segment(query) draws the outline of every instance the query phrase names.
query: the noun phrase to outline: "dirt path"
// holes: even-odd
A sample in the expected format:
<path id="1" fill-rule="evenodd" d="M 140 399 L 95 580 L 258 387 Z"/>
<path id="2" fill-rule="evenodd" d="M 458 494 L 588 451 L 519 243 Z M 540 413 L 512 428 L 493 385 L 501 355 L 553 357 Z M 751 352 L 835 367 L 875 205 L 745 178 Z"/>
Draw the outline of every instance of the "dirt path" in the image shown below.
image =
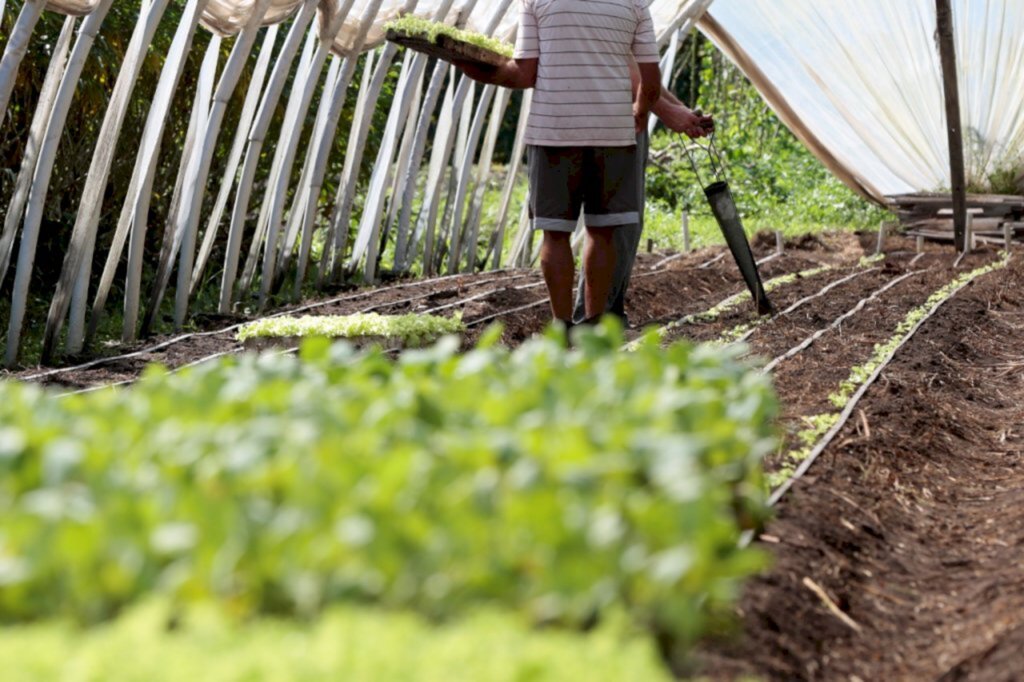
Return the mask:
<path id="1" fill-rule="evenodd" d="M 775 554 L 775 567 L 748 587 L 740 609 L 746 639 L 742 644 L 715 646 L 707 657 L 707 672 L 721 679 L 753 674 L 781 680 L 1020 680 L 1024 674 L 1024 422 L 1024 351 L 1019 342 L 1024 325 L 1024 264 L 1019 257 L 1006 272 L 985 277 L 952 300 L 899 355 L 861 403 L 862 418 L 854 419 L 786 499 L 761 544 Z M 818 586 L 846 618 L 835 616 L 813 586 Z"/>

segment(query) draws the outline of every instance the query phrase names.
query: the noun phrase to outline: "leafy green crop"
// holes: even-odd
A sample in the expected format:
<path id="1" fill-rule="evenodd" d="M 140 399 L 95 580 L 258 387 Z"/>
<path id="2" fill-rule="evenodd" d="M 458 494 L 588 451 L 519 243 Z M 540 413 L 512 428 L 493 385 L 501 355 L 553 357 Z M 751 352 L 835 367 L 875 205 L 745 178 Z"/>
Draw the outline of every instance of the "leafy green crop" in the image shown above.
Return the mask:
<path id="1" fill-rule="evenodd" d="M 513 46 L 505 42 L 480 34 L 462 29 L 446 24 L 416 17 L 409 15 L 386 24 L 384 29 L 412 36 L 419 36 L 431 42 L 436 42 L 439 37 L 444 36 L 470 44 L 511 59 L 514 54 Z"/>
<path id="2" fill-rule="evenodd" d="M 538 621 L 584 626 L 610 606 L 624 611 L 676 656 L 702 631 L 707 618 L 732 604 L 743 579 L 764 565 L 761 553 L 736 546 L 741 530 L 766 514 L 760 461 L 775 448 L 776 403 L 769 381 L 739 358 L 744 351 L 677 344 L 662 350 L 652 335 L 632 353 L 621 353 L 622 333 L 608 326 L 579 339 L 580 350 L 569 352 L 557 338 L 536 339 L 513 351 L 497 346 L 494 331 L 478 349 L 461 355 L 452 337 L 429 349 L 407 352 L 395 363 L 376 350 L 360 354 L 348 345 L 310 339 L 299 357 L 241 357 L 170 375 L 154 369 L 134 388 L 59 398 L 35 386 L 0 384 L 0 562 L 0 618 L 7 621 L 66 615 L 89 621 L 106 618 L 147 593 L 160 592 L 177 600 L 216 599 L 234 613 L 315 613 L 329 603 L 354 601 L 412 608 L 435 618 L 453 616 L 483 602 L 520 609 Z"/>
<path id="3" fill-rule="evenodd" d="M 242 342 L 256 338 L 295 338 L 318 337 L 333 339 L 352 339 L 365 337 L 401 340 L 406 346 L 417 346 L 448 334 L 460 334 L 466 330 L 460 315 L 450 318 L 438 316 L 413 314 L 396 316 L 387 316 L 371 313 L 342 316 L 317 316 L 265 318 L 243 326 L 237 334 L 237 339 Z"/>

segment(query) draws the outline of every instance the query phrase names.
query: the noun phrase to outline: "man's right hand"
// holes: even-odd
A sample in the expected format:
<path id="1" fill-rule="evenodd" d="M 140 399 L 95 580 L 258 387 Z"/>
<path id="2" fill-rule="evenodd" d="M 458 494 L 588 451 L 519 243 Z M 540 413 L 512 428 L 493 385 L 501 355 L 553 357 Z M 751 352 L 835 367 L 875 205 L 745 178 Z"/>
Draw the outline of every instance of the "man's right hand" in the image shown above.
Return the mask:
<path id="1" fill-rule="evenodd" d="M 650 114 L 650 112 L 643 112 L 639 102 L 635 102 L 633 109 L 636 131 L 638 134 L 642 134 L 648 130 Z"/>
<path id="2" fill-rule="evenodd" d="M 634 100 L 634 116 L 637 133 L 647 132 L 649 116 L 661 99 L 663 89 L 661 85 L 661 75 L 659 63 L 644 63 L 637 65 L 638 79 L 638 85 Z"/>
<path id="3" fill-rule="evenodd" d="M 489 67 L 478 62 L 456 58 L 452 60 L 452 64 L 458 68 L 470 78 L 479 82 L 489 84 L 493 83 L 498 71 L 498 67 Z"/>

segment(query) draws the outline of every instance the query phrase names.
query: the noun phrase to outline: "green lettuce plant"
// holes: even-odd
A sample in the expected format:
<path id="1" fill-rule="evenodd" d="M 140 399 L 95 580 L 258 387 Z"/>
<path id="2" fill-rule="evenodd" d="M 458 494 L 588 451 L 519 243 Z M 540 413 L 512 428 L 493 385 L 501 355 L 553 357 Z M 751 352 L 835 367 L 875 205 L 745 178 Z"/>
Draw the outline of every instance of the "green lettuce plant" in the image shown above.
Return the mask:
<path id="1" fill-rule="evenodd" d="M 382 353 L 316 339 L 306 342 L 300 356 L 235 357 L 170 375 L 154 368 L 135 387 L 60 398 L 38 386 L 0 383 L 0 619 L 7 622 L 63 615 L 89 622 L 108 618 L 145 595 L 157 593 L 180 603 L 211 599 L 236 614 L 313 614 L 330 604 L 352 602 L 413 609 L 434 618 L 451 618 L 485 603 L 520 611 L 538 622 L 584 627 L 611 609 L 622 612 L 659 642 L 665 658 L 679 661 L 710 619 L 728 610 L 745 578 L 765 565 L 760 551 L 737 546 L 742 531 L 767 513 L 760 461 L 775 448 L 776 402 L 768 380 L 740 358 L 744 350 L 675 344 L 663 349 L 654 336 L 623 354 L 621 332 L 609 326 L 579 339 L 580 350 L 569 351 L 554 336 L 528 342 L 514 351 L 496 345 L 501 330 L 492 331 L 477 349 L 462 354 L 454 337 L 392 361 Z"/>

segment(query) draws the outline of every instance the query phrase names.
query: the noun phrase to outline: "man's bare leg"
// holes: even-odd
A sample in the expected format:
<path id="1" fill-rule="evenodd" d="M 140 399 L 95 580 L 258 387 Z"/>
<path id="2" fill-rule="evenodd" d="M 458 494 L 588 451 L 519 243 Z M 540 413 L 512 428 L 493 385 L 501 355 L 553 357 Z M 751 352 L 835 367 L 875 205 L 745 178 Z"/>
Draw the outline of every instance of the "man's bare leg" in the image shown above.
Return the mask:
<path id="1" fill-rule="evenodd" d="M 595 228 L 587 227 L 588 237 L 584 255 L 585 297 L 586 319 L 593 319 L 601 315 L 606 311 L 609 294 L 611 290 L 617 258 L 613 242 L 614 228 Z"/>
<path id="2" fill-rule="evenodd" d="M 571 244 L 571 233 L 565 232 L 545 231 L 541 252 L 541 267 L 549 293 L 553 318 L 570 323 L 572 316 L 572 302 L 575 268 Z"/>

